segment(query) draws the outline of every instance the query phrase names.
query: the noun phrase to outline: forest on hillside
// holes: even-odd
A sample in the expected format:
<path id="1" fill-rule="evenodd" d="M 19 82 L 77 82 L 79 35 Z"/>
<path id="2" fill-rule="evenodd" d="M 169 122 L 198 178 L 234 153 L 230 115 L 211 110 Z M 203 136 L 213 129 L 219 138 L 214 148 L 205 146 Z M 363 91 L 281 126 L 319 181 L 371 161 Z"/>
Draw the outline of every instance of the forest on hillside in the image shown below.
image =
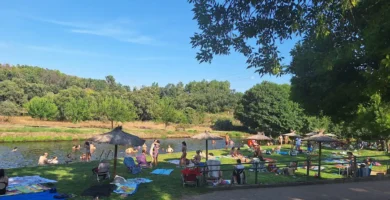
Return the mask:
<path id="1" fill-rule="evenodd" d="M 367 136 L 371 135 L 368 129 L 356 125 L 356 121 L 349 122 L 345 121 L 332 121 L 330 117 L 319 113 L 315 115 L 307 113 L 300 104 L 292 100 L 292 90 L 290 85 L 285 84 L 281 85 L 269 82 L 263 82 L 252 87 L 244 93 L 237 92 L 230 88 L 229 81 L 192 81 L 187 84 L 179 83 L 160 86 L 156 83 L 139 88 L 135 88 L 117 83 L 114 77 L 109 75 L 103 80 L 76 77 L 67 75 L 57 70 L 50 70 L 37 67 L 21 65 L 12 66 L 4 63 L 0 67 L 0 115 L 7 116 L 14 116 L 27 115 L 44 120 L 71 121 L 75 123 L 82 121 L 95 120 L 111 122 L 124 122 L 136 120 L 162 122 L 167 126 L 173 124 L 177 127 L 202 124 L 206 113 L 214 113 L 227 112 L 234 113 L 234 117 L 241 122 L 240 126 L 234 125 L 231 118 L 222 118 L 212 121 L 214 130 L 243 130 L 252 132 L 263 131 L 268 135 L 276 135 L 293 131 L 304 133 L 322 130 L 342 136 L 350 136 L 354 135 Z"/>

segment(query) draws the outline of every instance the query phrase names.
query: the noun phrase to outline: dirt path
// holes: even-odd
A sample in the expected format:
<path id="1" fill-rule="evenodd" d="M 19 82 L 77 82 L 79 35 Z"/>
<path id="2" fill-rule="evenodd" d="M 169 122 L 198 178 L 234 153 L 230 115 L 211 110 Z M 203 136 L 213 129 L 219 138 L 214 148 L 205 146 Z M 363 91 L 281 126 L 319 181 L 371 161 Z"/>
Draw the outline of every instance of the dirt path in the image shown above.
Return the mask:
<path id="1" fill-rule="evenodd" d="M 244 189 L 240 190 L 235 190 L 219 191 L 201 195 L 187 197 L 182 200 L 203 200 L 207 199 L 218 200 L 251 200 L 256 199 L 279 200 L 356 200 L 366 200 L 370 199 L 383 200 L 390 200 L 390 181 L 378 181 L 374 182 L 361 182 L 357 183 L 335 184 L 304 186 L 291 187 L 271 188 Z"/>

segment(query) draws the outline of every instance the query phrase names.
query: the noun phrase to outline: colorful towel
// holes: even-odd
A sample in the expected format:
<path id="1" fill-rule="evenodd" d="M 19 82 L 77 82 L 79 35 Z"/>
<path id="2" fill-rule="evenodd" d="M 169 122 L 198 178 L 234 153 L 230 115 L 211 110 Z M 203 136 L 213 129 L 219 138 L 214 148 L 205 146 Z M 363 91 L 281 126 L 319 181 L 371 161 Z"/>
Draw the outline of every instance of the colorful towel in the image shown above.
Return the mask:
<path id="1" fill-rule="evenodd" d="M 128 179 L 126 180 L 126 184 L 135 184 L 148 183 L 152 182 L 152 180 L 144 178 L 135 178 L 133 179 Z"/>
<path id="2" fill-rule="evenodd" d="M 138 187 L 138 184 L 132 183 L 125 183 L 123 184 L 116 184 L 117 188 L 117 189 L 112 192 L 116 193 L 121 194 L 126 194 L 130 195 L 135 193 Z"/>
<path id="3" fill-rule="evenodd" d="M 50 183 L 54 183 L 58 181 L 43 178 L 39 176 L 25 176 L 23 177 L 13 177 L 9 178 L 9 186 L 16 186 L 31 185 L 35 184 Z"/>
<path id="4" fill-rule="evenodd" d="M 173 169 L 157 169 L 151 172 L 152 174 L 163 175 L 170 175 L 172 173 Z"/>
<path id="5" fill-rule="evenodd" d="M 172 164 L 179 165 L 180 164 L 180 160 L 168 160 L 167 162 Z"/>
<path id="6" fill-rule="evenodd" d="M 25 193 L 23 194 L 33 193 L 42 192 L 48 190 L 50 190 L 51 189 L 47 187 L 39 184 L 36 184 L 32 185 L 23 185 L 11 186 L 7 187 L 7 190 L 6 195 L 15 195 Z"/>

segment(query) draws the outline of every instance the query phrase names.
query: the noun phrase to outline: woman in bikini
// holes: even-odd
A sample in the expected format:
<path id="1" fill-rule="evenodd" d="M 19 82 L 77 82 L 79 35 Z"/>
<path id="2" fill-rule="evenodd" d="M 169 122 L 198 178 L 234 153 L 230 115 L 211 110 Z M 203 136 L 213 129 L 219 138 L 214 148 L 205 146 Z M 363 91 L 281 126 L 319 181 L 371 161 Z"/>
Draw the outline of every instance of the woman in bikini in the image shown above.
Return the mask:
<path id="1" fill-rule="evenodd" d="M 186 166 L 186 162 L 187 150 L 186 142 L 184 140 L 182 143 L 182 155 L 180 159 L 180 166 Z"/>

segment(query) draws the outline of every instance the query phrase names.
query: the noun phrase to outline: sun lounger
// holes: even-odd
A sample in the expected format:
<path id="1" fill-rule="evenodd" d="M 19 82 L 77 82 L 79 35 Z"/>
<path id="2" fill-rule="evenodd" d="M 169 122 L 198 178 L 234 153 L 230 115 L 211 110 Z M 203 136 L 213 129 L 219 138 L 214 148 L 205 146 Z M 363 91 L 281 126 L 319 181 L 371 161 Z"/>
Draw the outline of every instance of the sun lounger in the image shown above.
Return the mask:
<path id="1" fill-rule="evenodd" d="M 124 162 L 125 166 L 128 168 L 129 172 L 133 174 L 137 174 L 141 172 L 141 167 L 135 163 L 134 159 L 131 157 L 125 157 Z"/>

